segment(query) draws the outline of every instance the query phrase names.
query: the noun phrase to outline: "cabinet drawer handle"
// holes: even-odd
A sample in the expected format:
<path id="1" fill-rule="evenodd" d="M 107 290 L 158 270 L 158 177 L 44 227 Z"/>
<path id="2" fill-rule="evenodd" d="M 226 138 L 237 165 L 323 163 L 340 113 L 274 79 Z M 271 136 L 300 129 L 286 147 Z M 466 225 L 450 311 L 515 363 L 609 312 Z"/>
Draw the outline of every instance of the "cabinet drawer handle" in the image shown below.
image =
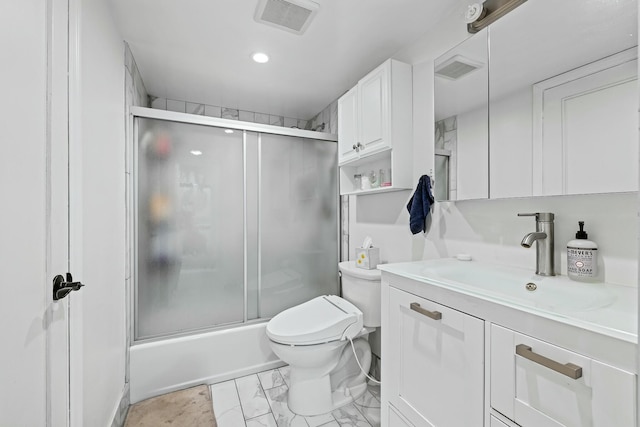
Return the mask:
<path id="1" fill-rule="evenodd" d="M 410 303 L 410 309 L 426 316 L 434 320 L 439 320 L 442 318 L 442 314 L 440 312 L 436 311 L 429 311 L 420 307 L 420 303 Z"/>
<path id="2" fill-rule="evenodd" d="M 571 363 L 562 364 L 553 360 L 533 352 L 531 347 L 524 344 L 518 344 L 516 347 L 516 354 L 568 377 L 574 379 L 578 379 L 582 377 L 582 369 L 581 367 Z"/>

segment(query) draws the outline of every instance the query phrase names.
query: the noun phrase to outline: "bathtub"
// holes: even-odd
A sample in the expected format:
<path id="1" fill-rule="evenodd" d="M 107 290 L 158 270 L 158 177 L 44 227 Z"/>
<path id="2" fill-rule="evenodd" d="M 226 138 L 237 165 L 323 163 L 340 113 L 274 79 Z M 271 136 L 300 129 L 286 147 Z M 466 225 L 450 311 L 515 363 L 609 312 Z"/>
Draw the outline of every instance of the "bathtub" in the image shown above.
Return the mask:
<path id="1" fill-rule="evenodd" d="M 202 384 L 211 384 L 279 367 L 284 365 L 271 350 L 266 333 L 266 322 L 193 335 L 166 339 L 147 343 L 135 344 L 130 348 L 130 398 L 132 404 L 151 397 Z"/>

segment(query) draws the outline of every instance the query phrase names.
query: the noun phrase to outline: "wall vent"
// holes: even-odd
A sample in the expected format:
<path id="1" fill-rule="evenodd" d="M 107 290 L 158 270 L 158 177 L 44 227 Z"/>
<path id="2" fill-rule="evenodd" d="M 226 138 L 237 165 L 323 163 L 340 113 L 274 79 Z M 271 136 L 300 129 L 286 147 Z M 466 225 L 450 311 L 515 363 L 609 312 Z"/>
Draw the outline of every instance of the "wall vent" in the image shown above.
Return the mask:
<path id="1" fill-rule="evenodd" d="M 460 55 L 455 55 L 435 67 L 435 75 L 451 80 L 456 80 L 466 75 L 471 72 L 481 68 L 484 64 L 473 61 Z"/>
<path id="2" fill-rule="evenodd" d="M 318 4 L 310 0 L 260 0 L 257 7 L 254 19 L 258 22 L 297 34 L 303 34 L 308 27 L 319 8 Z"/>

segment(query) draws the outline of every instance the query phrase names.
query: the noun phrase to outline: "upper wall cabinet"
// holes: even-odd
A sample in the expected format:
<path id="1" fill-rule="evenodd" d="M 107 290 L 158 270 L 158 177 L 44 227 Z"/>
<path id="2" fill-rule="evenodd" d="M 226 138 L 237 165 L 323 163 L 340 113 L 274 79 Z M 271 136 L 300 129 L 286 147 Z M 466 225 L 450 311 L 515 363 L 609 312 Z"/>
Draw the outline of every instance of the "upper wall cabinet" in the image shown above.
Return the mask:
<path id="1" fill-rule="evenodd" d="M 438 198 L 458 200 L 480 197 L 488 170 L 488 198 L 498 198 L 638 191 L 637 6 L 636 0 L 601 1 L 597 0 L 531 0 L 524 3 L 488 27 L 488 36 L 478 33 L 435 62 L 436 150 L 436 172 L 448 178 L 451 188 L 442 190 L 437 184 L 443 180 L 436 175 L 435 191 L 443 190 Z M 441 62 L 456 55 L 456 50 L 467 49 L 473 45 L 477 51 L 489 50 L 488 86 L 478 82 L 454 94 L 438 90 L 442 83 L 436 72 Z M 484 124 L 477 113 L 473 122 L 468 119 L 470 107 L 440 115 L 439 106 L 445 103 L 467 104 L 475 96 L 488 96 L 488 123 Z M 457 137 L 455 148 L 445 147 L 452 129 Z M 438 166 L 447 153 L 452 157 L 447 165 Z M 488 150 L 483 153 L 481 141 L 488 136 Z M 445 149 L 439 150 L 439 139 L 444 135 Z M 459 80 L 476 78 L 478 70 Z M 472 150 L 466 145 L 469 135 L 473 136 Z M 470 181 L 474 187 L 465 189 Z M 464 163 L 465 157 L 473 161 Z"/>
<path id="2" fill-rule="evenodd" d="M 360 80 L 357 85 L 340 98 L 338 102 L 338 130 L 340 181 L 340 194 L 360 194 L 412 188 L 411 178 L 412 120 L 412 73 L 410 65 L 394 60 L 388 60 Z"/>
<path id="3" fill-rule="evenodd" d="M 525 3 L 500 20 L 490 26 L 491 59 L 490 74 L 490 198 L 634 191 L 638 189 L 637 4 L 636 0 L 603 1 L 586 0 L 532 0 Z"/>

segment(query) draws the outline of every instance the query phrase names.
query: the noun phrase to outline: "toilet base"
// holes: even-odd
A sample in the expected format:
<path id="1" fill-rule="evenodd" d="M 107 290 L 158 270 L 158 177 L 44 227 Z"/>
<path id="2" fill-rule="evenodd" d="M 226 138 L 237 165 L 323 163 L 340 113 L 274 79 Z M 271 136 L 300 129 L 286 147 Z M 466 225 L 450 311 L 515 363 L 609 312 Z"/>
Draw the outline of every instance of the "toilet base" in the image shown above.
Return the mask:
<path id="1" fill-rule="evenodd" d="M 300 369 L 291 364 L 291 378 L 288 394 L 288 406 L 293 413 L 305 416 L 313 416 L 328 413 L 338 408 L 351 403 L 362 396 L 367 390 L 366 376 L 361 371 L 354 359 L 351 345 L 348 341 L 343 349 L 338 364 L 331 372 L 318 376 L 316 371 L 312 376 L 308 369 Z M 371 353 L 368 341 L 363 338 L 358 338 L 353 342 L 356 349 L 356 353 L 363 368 L 368 371 L 371 361 Z"/>

